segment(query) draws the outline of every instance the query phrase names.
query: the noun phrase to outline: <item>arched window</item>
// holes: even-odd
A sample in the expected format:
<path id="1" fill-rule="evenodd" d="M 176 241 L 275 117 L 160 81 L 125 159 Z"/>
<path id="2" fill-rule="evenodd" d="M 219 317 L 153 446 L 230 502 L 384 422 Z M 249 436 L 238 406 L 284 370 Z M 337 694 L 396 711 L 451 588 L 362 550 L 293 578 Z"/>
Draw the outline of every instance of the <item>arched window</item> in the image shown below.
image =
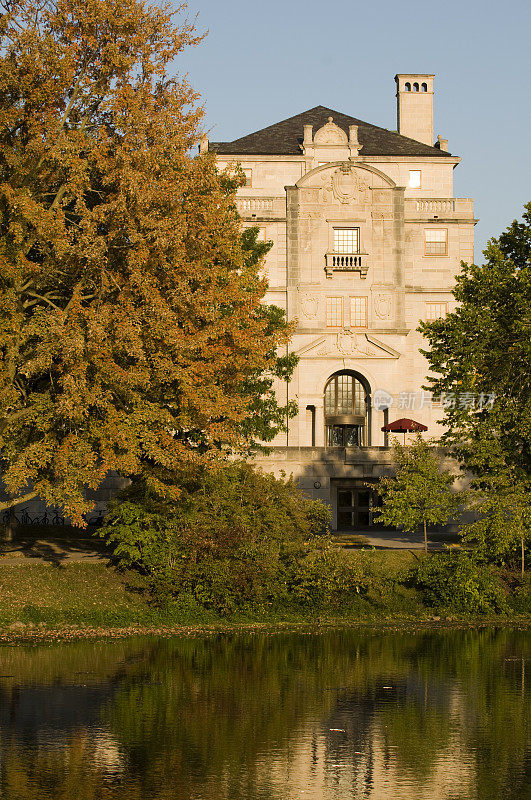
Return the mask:
<path id="1" fill-rule="evenodd" d="M 410 92 L 411 90 L 411 84 L 410 82 L 406 82 L 405 85 L 405 90 L 406 92 Z"/>
<path id="2" fill-rule="evenodd" d="M 364 377 L 352 371 L 344 371 L 333 374 L 325 386 L 324 404 L 326 432 L 326 445 L 334 447 L 366 446 L 370 443 L 369 421 L 370 417 L 370 386 Z"/>
<path id="3" fill-rule="evenodd" d="M 413 85 L 413 91 L 415 92 L 419 92 L 419 84 L 415 82 Z"/>
<path id="4" fill-rule="evenodd" d="M 427 92 L 428 90 L 427 84 L 426 83 L 422 83 L 421 87 L 421 91 L 423 92 Z"/>

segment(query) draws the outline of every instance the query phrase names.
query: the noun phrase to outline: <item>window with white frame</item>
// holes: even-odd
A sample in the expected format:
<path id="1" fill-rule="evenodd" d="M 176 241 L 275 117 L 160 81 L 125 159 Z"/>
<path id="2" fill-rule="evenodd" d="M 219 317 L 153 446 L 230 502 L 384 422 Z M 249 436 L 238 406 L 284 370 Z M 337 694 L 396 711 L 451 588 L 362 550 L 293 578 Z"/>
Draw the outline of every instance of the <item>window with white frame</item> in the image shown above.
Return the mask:
<path id="1" fill-rule="evenodd" d="M 448 239 L 448 233 L 447 229 L 439 228 L 427 228 L 425 231 L 425 255 L 447 255 Z"/>
<path id="2" fill-rule="evenodd" d="M 367 297 L 350 297 L 350 327 L 367 327 Z"/>
<path id="3" fill-rule="evenodd" d="M 343 323 L 343 297 L 326 297 L 326 327 L 342 327 Z"/>
<path id="4" fill-rule="evenodd" d="M 448 308 L 448 304 L 445 302 L 426 302 L 425 317 L 426 321 L 433 321 L 445 317 L 447 313 Z"/>
<path id="5" fill-rule="evenodd" d="M 421 170 L 409 170 L 409 188 L 421 188 Z"/>
<path id="6" fill-rule="evenodd" d="M 243 170 L 245 177 L 245 187 L 252 187 L 252 169 L 250 168 L 243 168 Z"/>
<path id="7" fill-rule="evenodd" d="M 334 252 L 349 254 L 359 252 L 359 228 L 334 228 Z"/>

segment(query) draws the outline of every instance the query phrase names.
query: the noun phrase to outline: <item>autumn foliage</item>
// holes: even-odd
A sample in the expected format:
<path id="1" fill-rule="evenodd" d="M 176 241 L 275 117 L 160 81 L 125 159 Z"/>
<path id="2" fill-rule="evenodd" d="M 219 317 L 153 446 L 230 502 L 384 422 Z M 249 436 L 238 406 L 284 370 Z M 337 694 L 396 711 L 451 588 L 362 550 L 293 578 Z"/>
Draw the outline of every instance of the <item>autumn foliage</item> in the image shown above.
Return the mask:
<path id="1" fill-rule="evenodd" d="M 259 261 L 248 254 L 233 200 L 238 180 L 217 173 L 211 154 L 191 157 L 191 147 L 199 140 L 201 111 L 194 107 L 197 97 L 186 81 L 171 76 L 172 63 L 185 47 L 199 41 L 192 25 L 178 21 L 173 11 L 136 0 L 67 0 L 4 2 L 0 26 L 0 439 L 3 479 L 11 498 L 2 507 L 38 494 L 49 504 L 60 505 L 77 521 L 91 507 L 84 497 L 84 487 L 96 488 L 109 470 L 143 477 L 151 489 L 170 499 L 177 493 L 175 476 L 197 463 L 246 447 L 257 432 L 266 440 L 282 425 L 283 414 L 272 394 L 273 377 L 286 370 L 275 354 L 290 332 L 281 314 L 260 304 L 267 286 L 259 275 Z"/>

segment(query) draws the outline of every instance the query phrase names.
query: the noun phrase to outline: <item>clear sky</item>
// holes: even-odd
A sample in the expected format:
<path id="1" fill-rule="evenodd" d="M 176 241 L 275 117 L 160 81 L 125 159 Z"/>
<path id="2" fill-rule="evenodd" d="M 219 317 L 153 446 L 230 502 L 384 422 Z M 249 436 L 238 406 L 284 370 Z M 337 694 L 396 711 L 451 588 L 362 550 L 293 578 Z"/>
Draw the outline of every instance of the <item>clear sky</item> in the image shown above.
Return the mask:
<path id="1" fill-rule="evenodd" d="M 180 74 L 187 73 L 190 83 L 199 91 L 206 114 L 205 127 L 212 140 L 229 141 L 320 104 L 383 127 L 396 129 L 395 73 L 402 72 L 435 73 L 434 132 L 449 140 L 449 150 L 463 159 L 454 172 L 454 196 L 475 198 L 476 230 L 476 261 L 482 262 L 481 252 L 490 236 L 499 234 L 515 217 L 520 217 L 524 203 L 531 200 L 531 0 L 434 0 L 368 0 L 364 2 L 341 0 L 188 0 L 187 17 L 198 15 L 197 28 L 210 31 L 204 42 L 180 55 L 177 64 Z"/>

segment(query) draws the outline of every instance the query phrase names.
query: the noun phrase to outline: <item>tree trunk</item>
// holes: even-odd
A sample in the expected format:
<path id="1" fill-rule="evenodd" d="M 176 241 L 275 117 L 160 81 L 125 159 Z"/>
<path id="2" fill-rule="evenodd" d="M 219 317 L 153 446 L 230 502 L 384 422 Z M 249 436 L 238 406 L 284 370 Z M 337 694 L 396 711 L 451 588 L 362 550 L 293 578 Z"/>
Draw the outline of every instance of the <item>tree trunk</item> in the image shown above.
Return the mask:
<path id="1" fill-rule="evenodd" d="M 524 537 L 522 534 L 521 539 L 521 573 L 522 577 L 524 577 L 525 569 L 525 552 L 524 541 Z"/>
<path id="2" fill-rule="evenodd" d="M 427 526 L 426 521 L 423 522 L 424 530 L 424 549 L 426 556 L 428 552 L 427 530 Z"/>
<path id="3" fill-rule="evenodd" d="M 16 521 L 15 512 L 13 506 L 9 510 L 9 516 L 8 520 L 5 525 L 4 540 L 6 542 L 12 542 L 15 534 L 16 526 Z"/>

